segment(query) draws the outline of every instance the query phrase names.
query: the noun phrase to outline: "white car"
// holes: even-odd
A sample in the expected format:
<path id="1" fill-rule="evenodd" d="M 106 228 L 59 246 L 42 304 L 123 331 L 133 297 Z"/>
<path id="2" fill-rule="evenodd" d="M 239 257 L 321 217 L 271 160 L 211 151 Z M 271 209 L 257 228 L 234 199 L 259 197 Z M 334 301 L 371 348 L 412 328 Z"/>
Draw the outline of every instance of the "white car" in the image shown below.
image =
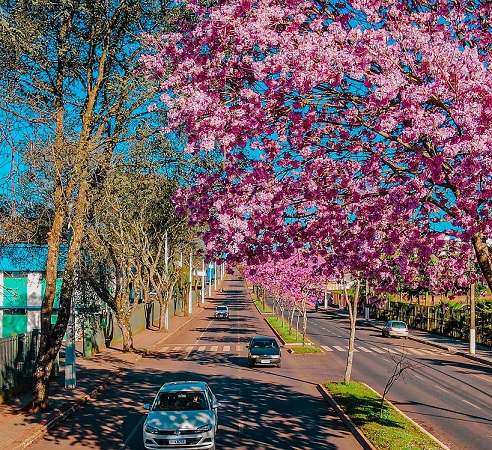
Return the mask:
<path id="1" fill-rule="evenodd" d="M 149 411 L 143 426 L 143 441 L 145 449 L 200 449 L 215 450 L 215 436 L 218 429 L 218 409 L 220 405 L 207 383 L 199 381 L 168 382 L 161 387 L 152 404 L 145 404 L 144 408 Z"/>
<path id="2" fill-rule="evenodd" d="M 217 306 L 214 313 L 214 317 L 219 319 L 221 318 L 225 319 L 229 319 L 229 311 L 228 306 L 222 305 L 218 305 L 220 306 Z"/>

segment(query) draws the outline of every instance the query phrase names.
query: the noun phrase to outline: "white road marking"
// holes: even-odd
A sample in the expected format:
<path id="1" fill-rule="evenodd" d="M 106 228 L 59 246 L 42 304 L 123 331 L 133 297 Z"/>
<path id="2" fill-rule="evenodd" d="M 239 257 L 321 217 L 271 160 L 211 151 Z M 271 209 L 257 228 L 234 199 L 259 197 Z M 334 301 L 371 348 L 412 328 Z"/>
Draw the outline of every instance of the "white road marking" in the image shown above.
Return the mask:
<path id="1" fill-rule="evenodd" d="M 376 347 L 371 347 L 371 350 L 375 352 L 380 354 L 384 354 L 385 352 L 382 350 Z"/>
<path id="2" fill-rule="evenodd" d="M 223 348 L 223 351 L 228 352 L 230 351 L 230 347 L 229 345 L 225 345 Z"/>
<path id="3" fill-rule="evenodd" d="M 176 346 L 178 347 L 174 347 L 173 350 L 173 351 L 177 351 L 181 350 L 181 346 Z"/>
<path id="4" fill-rule="evenodd" d="M 322 349 L 328 352 L 332 352 L 333 351 L 330 347 L 326 346 L 321 346 Z"/>
<path id="5" fill-rule="evenodd" d="M 343 348 L 339 346 L 333 346 L 336 350 L 345 352 L 346 351 L 345 348 Z"/>
<path id="6" fill-rule="evenodd" d="M 160 350 L 160 352 L 165 352 L 170 348 L 168 347 L 162 347 Z"/>
<path id="7" fill-rule="evenodd" d="M 218 346 L 212 346 L 211 349 L 211 351 L 217 351 L 218 350 Z"/>
<path id="8" fill-rule="evenodd" d="M 436 388 L 444 392 L 448 393 L 450 392 L 446 389 L 441 387 L 442 386 L 435 385 Z"/>
<path id="9" fill-rule="evenodd" d="M 485 377 L 481 375 L 475 374 L 470 374 L 473 376 L 489 382 L 491 382 L 492 381 L 491 377 Z"/>
<path id="10" fill-rule="evenodd" d="M 241 352 L 243 349 L 242 345 L 237 345 L 236 347 L 236 351 Z"/>
<path id="11" fill-rule="evenodd" d="M 364 347 L 359 347 L 359 351 L 360 350 L 367 353 L 372 353 L 371 350 L 367 349 Z"/>
<path id="12" fill-rule="evenodd" d="M 206 346 L 200 346 L 198 349 L 198 351 L 204 351 L 206 348 Z"/>
<path id="13" fill-rule="evenodd" d="M 463 402 L 471 406 L 477 408 L 475 409 L 479 409 L 481 408 L 477 405 L 466 400 L 462 399 Z"/>
<path id="14" fill-rule="evenodd" d="M 186 346 L 186 351 L 190 352 L 191 351 L 194 349 L 194 346 L 188 346 L 187 348 Z"/>
<path id="15" fill-rule="evenodd" d="M 424 381 L 427 381 L 425 378 L 419 375 L 414 373 L 413 375 L 414 377 Z"/>

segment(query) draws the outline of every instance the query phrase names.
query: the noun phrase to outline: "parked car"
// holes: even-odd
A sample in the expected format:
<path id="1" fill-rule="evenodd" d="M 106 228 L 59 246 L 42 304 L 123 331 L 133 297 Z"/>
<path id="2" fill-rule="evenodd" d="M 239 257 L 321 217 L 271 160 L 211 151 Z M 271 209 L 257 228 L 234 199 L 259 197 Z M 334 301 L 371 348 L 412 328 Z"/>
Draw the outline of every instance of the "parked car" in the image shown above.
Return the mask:
<path id="1" fill-rule="evenodd" d="M 207 383 L 199 381 L 185 381 L 183 382 L 170 382 L 163 385 L 159 390 L 154 399 L 152 404 L 145 404 L 144 408 L 149 411 L 143 426 L 143 440 L 145 449 L 173 449 L 178 448 L 215 450 L 215 438 L 218 427 L 218 409 L 220 405 Z"/>
<path id="2" fill-rule="evenodd" d="M 280 368 L 281 364 L 281 347 L 278 343 L 275 338 L 267 336 L 254 336 L 246 347 L 249 349 L 248 356 L 248 364 L 250 368 L 256 365 L 274 365 Z"/>
<path id="3" fill-rule="evenodd" d="M 389 320 L 385 325 L 382 330 L 382 337 L 403 337 L 407 338 L 409 333 L 408 328 L 405 322 L 401 321 L 397 321 Z"/>
<path id="4" fill-rule="evenodd" d="M 215 308 L 215 312 L 214 314 L 215 318 L 218 318 L 229 319 L 229 310 L 227 306 L 223 305 L 220 305 Z"/>

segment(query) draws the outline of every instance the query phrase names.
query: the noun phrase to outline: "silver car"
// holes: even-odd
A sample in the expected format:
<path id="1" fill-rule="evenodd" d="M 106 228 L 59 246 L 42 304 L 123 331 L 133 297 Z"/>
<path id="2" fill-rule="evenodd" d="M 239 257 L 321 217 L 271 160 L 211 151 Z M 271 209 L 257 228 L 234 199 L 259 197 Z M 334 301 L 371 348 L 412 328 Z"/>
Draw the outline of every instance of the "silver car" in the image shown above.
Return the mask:
<path id="1" fill-rule="evenodd" d="M 382 337 L 403 337 L 407 338 L 409 333 L 408 328 L 405 322 L 401 321 L 397 321 L 389 320 L 385 325 L 382 330 Z"/>
<path id="2" fill-rule="evenodd" d="M 172 382 L 164 384 L 159 390 L 152 404 L 145 404 L 144 408 L 149 411 L 143 426 L 143 440 L 145 449 L 200 449 L 215 450 L 215 436 L 218 429 L 218 409 L 220 405 L 207 383 L 199 381 L 185 381 L 183 382 Z"/>

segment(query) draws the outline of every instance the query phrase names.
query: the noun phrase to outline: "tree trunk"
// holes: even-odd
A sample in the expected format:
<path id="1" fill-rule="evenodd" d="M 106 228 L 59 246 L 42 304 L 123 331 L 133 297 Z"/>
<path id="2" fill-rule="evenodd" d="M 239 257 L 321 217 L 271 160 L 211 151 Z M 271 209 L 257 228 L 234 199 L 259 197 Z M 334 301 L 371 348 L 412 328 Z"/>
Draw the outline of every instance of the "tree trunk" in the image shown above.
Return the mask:
<path id="1" fill-rule="evenodd" d="M 358 278 L 356 287 L 356 291 L 352 301 L 348 298 L 348 293 L 345 287 L 344 291 L 345 297 L 347 300 L 347 305 L 349 310 L 350 324 L 350 329 L 349 344 L 348 348 L 347 357 L 346 368 L 344 378 L 344 383 L 348 384 L 350 382 L 353 363 L 353 359 L 355 339 L 356 330 L 357 308 L 359 298 L 360 286 L 360 281 Z"/>
<path id="2" fill-rule="evenodd" d="M 488 246 L 486 242 L 486 236 L 482 233 L 475 233 L 472 237 L 471 241 L 474 248 L 477 259 L 478 264 L 485 279 L 490 290 L 492 290 L 492 270 L 489 251 Z"/>
<path id="3" fill-rule="evenodd" d="M 169 302 L 163 299 L 159 301 L 160 308 L 160 312 L 158 328 L 159 332 L 165 332 L 167 331 L 166 324 L 166 313 L 168 309 L 169 305 Z"/>
<path id="4" fill-rule="evenodd" d="M 130 352 L 130 353 L 135 351 L 133 344 L 133 337 L 130 322 L 128 317 L 125 315 L 116 314 L 116 318 L 117 322 L 121 330 L 122 334 L 122 338 L 123 352 Z"/>

